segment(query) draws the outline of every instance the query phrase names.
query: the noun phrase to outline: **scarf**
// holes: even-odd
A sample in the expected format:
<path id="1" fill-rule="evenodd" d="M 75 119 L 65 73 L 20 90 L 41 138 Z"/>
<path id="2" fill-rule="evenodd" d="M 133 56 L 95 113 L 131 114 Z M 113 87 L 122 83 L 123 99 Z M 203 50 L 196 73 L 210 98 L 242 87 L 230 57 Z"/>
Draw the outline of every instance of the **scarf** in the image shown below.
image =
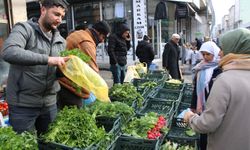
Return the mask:
<path id="1" fill-rule="evenodd" d="M 218 62 L 217 61 L 211 62 L 206 62 L 202 61 L 202 62 L 196 65 L 193 69 L 193 71 L 197 72 L 196 87 L 197 100 L 197 104 L 196 109 L 197 113 L 201 113 L 205 108 L 205 104 L 206 100 L 205 95 L 205 89 L 208 93 L 209 92 L 209 88 L 208 85 L 211 79 L 213 72 L 214 69 L 218 66 Z"/>
<path id="2" fill-rule="evenodd" d="M 222 58 L 219 64 L 219 66 L 224 70 L 222 71 L 233 70 L 250 70 L 250 54 L 236 54 L 230 53 L 228 54 Z"/>

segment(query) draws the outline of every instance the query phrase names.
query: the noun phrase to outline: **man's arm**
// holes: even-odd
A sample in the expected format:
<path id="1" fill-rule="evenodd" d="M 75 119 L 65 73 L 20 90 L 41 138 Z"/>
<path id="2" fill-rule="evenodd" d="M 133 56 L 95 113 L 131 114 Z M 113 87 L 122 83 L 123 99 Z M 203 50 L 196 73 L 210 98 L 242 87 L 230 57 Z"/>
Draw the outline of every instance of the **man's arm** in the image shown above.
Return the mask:
<path id="1" fill-rule="evenodd" d="M 118 62 L 116 58 L 115 52 L 116 40 L 115 38 L 117 38 L 113 35 L 111 35 L 108 42 L 108 52 L 110 59 L 111 59 L 115 60 L 116 64 Z"/>
<path id="2" fill-rule="evenodd" d="M 29 28 L 25 27 L 24 23 L 17 23 L 13 29 L 9 36 L 6 40 L 3 46 L 3 48 L 1 52 L 1 55 L 3 59 L 11 64 L 26 65 L 43 65 L 48 64 L 48 56 L 49 55 L 36 53 L 30 50 L 25 50 L 26 45 L 30 37 L 29 33 L 30 34 L 32 32 Z"/>
<path id="3" fill-rule="evenodd" d="M 170 46 L 169 43 L 167 43 L 164 48 L 164 51 L 162 55 L 163 55 L 162 58 L 162 64 L 163 68 L 167 69 L 168 65 L 168 59 L 170 50 Z"/>

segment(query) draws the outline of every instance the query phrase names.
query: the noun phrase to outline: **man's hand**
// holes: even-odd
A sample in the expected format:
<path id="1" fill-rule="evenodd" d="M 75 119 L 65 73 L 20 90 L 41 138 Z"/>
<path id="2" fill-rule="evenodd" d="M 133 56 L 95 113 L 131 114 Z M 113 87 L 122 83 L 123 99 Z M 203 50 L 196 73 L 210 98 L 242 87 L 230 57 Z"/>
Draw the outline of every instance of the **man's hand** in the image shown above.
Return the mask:
<path id="1" fill-rule="evenodd" d="M 66 62 L 71 58 L 67 57 L 49 57 L 48 60 L 48 65 L 52 66 L 56 66 L 63 67 L 65 66 L 65 62 Z"/>

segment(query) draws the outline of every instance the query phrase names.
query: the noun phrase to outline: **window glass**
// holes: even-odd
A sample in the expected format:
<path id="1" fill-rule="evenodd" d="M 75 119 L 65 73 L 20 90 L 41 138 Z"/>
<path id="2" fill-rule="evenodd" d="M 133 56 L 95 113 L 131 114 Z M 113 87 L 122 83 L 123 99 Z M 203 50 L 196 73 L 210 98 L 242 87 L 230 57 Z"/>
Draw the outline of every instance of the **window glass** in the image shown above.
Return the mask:
<path id="1" fill-rule="evenodd" d="M 3 43 L 6 38 L 7 38 L 9 31 L 7 16 L 6 11 L 6 7 L 4 1 L 5 0 L 0 0 L 0 49 L 2 49 Z M 8 64 L 5 62 L 0 58 L 0 92 L 2 89 L 3 84 L 6 84 L 7 74 L 8 74 L 9 64 Z"/>

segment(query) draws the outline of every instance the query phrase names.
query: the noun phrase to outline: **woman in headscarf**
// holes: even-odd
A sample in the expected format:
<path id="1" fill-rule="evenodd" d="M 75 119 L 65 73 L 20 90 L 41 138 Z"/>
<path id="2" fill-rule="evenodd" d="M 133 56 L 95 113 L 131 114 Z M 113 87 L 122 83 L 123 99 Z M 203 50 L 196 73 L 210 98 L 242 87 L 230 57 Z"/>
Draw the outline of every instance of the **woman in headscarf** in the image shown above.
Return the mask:
<path id="1" fill-rule="evenodd" d="M 192 99 L 191 104 L 191 110 L 192 110 L 197 113 L 200 114 L 204 111 L 205 107 L 205 104 L 211 88 L 213 83 L 213 79 L 220 73 L 221 73 L 220 69 L 217 68 L 218 66 L 220 48 L 213 42 L 212 41 L 208 41 L 208 42 L 203 43 L 199 51 L 200 51 L 203 57 L 203 60 L 192 69 L 195 73 L 194 84 L 194 90 Z M 207 140 L 207 135 L 205 134 L 201 134 L 200 137 L 200 150 L 206 150 Z"/>
<path id="2" fill-rule="evenodd" d="M 237 29 L 226 33 L 221 37 L 221 47 L 223 51 L 225 56 L 221 60 L 219 64 L 223 71 L 216 79 L 214 83 L 207 101 L 205 109 L 200 116 L 190 111 L 185 114 L 184 120 L 188 122 L 192 129 L 200 133 L 208 133 L 208 139 L 207 150 L 220 150 L 224 149 L 229 150 L 250 150 L 250 144 L 249 140 L 250 136 L 250 132 L 249 128 L 250 124 L 250 120 L 249 116 L 250 112 L 249 105 L 250 107 L 250 78 L 250 31 L 246 29 Z"/>

